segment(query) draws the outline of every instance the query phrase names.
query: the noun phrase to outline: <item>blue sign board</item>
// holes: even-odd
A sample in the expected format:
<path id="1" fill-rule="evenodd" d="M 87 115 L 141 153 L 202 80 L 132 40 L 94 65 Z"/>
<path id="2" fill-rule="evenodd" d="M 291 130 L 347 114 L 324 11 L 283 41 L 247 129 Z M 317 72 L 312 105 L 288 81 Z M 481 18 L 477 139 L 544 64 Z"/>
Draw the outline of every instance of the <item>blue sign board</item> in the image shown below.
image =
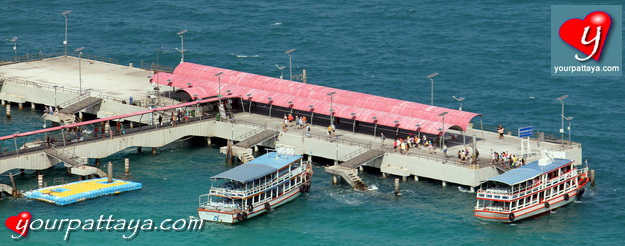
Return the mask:
<path id="1" fill-rule="evenodd" d="M 533 127 L 531 126 L 527 127 L 523 127 L 518 129 L 518 135 L 520 138 L 529 137 L 533 136 Z"/>

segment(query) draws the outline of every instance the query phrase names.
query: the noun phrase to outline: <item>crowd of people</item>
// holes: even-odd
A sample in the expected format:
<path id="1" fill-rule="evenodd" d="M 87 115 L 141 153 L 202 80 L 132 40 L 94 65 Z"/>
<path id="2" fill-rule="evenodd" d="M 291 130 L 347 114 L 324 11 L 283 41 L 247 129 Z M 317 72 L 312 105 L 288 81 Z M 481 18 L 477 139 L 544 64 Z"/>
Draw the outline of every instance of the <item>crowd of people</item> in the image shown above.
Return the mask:
<path id="1" fill-rule="evenodd" d="M 310 133 L 311 129 L 307 121 L 307 120 L 306 116 L 297 116 L 296 114 L 295 118 L 292 114 L 284 114 L 282 126 L 282 130 L 286 133 L 291 127 L 295 127 L 295 129 L 305 129 L 306 135 L 308 137 L 310 137 Z M 328 134 L 334 137 L 336 136 L 333 134 Z M 333 130 L 334 129 L 332 124 L 331 126 Z"/>
<path id="2" fill-rule="evenodd" d="M 514 154 L 510 154 L 509 151 L 499 153 L 491 149 L 491 164 L 496 165 L 494 164 L 502 165 L 510 169 L 511 168 L 515 168 L 523 166 L 526 164 L 525 158 L 521 157 L 522 158 L 516 157 L 518 156 Z"/>

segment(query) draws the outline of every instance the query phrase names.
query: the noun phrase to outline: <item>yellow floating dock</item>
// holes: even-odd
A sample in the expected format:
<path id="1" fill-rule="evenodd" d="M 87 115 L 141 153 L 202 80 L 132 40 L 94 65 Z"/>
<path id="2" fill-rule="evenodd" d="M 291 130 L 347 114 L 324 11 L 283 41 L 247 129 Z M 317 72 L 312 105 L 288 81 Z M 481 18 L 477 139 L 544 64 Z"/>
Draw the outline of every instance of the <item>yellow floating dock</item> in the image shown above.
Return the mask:
<path id="1" fill-rule="evenodd" d="M 128 191 L 136 190 L 142 188 L 142 183 L 114 179 L 110 184 L 107 178 L 99 178 L 101 179 L 96 179 L 74 182 L 63 185 L 48 187 L 28 192 L 24 195 L 28 198 L 40 200 L 60 205 L 65 205 L 97 197 L 115 194 Z"/>

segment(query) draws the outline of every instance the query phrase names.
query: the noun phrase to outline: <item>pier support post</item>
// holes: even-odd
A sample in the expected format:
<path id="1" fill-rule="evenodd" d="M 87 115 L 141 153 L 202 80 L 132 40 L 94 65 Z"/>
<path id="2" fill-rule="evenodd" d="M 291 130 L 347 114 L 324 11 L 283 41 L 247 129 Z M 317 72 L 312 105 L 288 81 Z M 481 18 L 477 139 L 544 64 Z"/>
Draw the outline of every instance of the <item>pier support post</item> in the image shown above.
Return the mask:
<path id="1" fill-rule="evenodd" d="M 448 186 L 447 185 L 446 181 L 442 181 L 442 186 L 444 187 Z"/>
<path id="2" fill-rule="evenodd" d="M 40 174 L 38 176 L 38 187 L 39 189 L 43 188 L 43 176 L 44 175 Z"/>
<path id="3" fill-rule="evenodd" d="M 471 193 L 475 193 L 475 188 L 474 187 L 470 187 L 470 191 Z"/>
<path id="4" fill-rule="evenodd" d="M 338 184 L 338 176 L 336 175 L 332 175 L 332 184 Z"/>
<path id="5" fill-rule="evenodd" d="M 210 146 L 212 145 L 212 139 L 209 137 L 207 137 L 206 140 L 207 145 Z"/>
<path id="6" fill-rule="evenodd" d="M 20 174 L 23 178 L 25 175 L 25 169 L 20 169 Z"/>
<path id="7" fill-rule="evenodd" d="M 407 176 L 403 176 L 402 179 L 403 182 L 406 182 L 407 180 Z"/>
<path id="8" fill-rule="evenodd" d="M 414 180 L 417 182 L 419 182 L 419 177 L 416 175 L 414 175 Z"/>
<path id="9" fill-rule="evenodd" d="M 595 186 L 595 170 L 590 170 L 591 186 Z"/>
<path id="10" fill-rule="evenodd" d="M 11 117 L 11 110 L 10 103 L 8 104 L 6 104 L 6 118 L 10 119 Z"/>
<path id="11" fill-rule="evenodd" d="M 13 194 L 10 194 L 15 197 L 16 196 L 20 193 L 17 192 L 19 192 L 16 187 L 16 186 L 13 176 L 11 172 L 9 172 L 9 177 L 12 184 L 13 190 Z"/>
<path id="12" fill-rule="evenodd" d="M 157 154 L 157 150 L 154 146 L 152 149 L 152 154 L 154 154 L 152 155 Z"/>
<path id="13" fill-rule="evenodd" d="M 130 167 L 130 165 L 129 158 L 125 158 L 125 174 L 128 175 L 129 175 Z"/>
<path id="14" fill-rule="evenodd" d="M 133 122 L 131 120 L 130 123 L 130 128 L 134 128 Z"/>
<path id="15" fill-rule="evenodd" d="M 395 191 L 394 191 L 396 196 L 399 196 L 400 194 L 399 178 L 395 178 L 394 180 L 395 186 Z"/>
<path id="16" fill-rule="evenodd" d="M 6 102 L 3 100 L 1 100 L 1 105 L 4 106 L 5 106 Z"/>
<path id="17" fill-rule="evenodd" d="M 18 109 L 21 110 L 23 109 L 23 103 L 18 103 Z"/>
<path id="18" fill-rule="evenodd" d="M 96 158 L 95 161 L 96 168 L 97 166 L 99 169 L 100 163 L 100 159 Z"/>
<path id="19" fill-rule="evenodd" d="M 258 146 L 256 144 L 254 147 L 254 152 L 258 152 L 259 150 Z M 310 158 L 309 157 L 309 159 L 310 159 Z"/>
<path id="20" fill-rule="evenodd" d="M 382 177 L 385 178 L 386 178 L 386 173 L 382 172 Z"/>
<path id="21" fill-rule="evenodd" d="M 361 170 L 361 172 L 365 170 L 363 168 L 361 164 L 358 168 L 360 172 Z"/>
<path id="22" fill-rule="evenodd" d="M 33 102 L 31 102 L 31 110 L 35 110 L 35 103 Z"/>
<path id="23" fill-rule="evenodd" d="M 138 153 L 142 153 L 142 147 L 137 147 L 137 151 Z"/>
<path id="24" fill-rule="evenodd" d="M 112 183 L 113 170 L 113 166 L 112 162 L 108 162 L 108 168 L 107 172 L 108 183 Z"/>
<path id="25" fill-rule="evenodd" d="M 82 122 L 83 120 L 83 113 L 79 111 L 78 114 L 79 114 L 79 118 Z"/>

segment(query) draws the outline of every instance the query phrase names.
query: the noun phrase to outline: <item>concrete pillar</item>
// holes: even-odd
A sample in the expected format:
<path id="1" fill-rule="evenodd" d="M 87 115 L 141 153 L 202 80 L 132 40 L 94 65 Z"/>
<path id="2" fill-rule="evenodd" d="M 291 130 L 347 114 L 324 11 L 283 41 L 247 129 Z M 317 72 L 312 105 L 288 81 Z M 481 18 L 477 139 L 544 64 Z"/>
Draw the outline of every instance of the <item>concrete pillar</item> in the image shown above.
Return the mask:
<path id="1" fill-rule="evenodd" d="M 382 172 L 382 177 L 385 178 L 386 178 L 386 173 Z"/>
<path id="2" fill-rule="evenodd" d="M 18 109 L 21 110 L 23 109 L 23 103 L 18 103 Z"/>
<path id="3" fill-rule="evenodd" d="M 338 179 L 337 175 L 332 175 L 332 183 L 334 184 L 338 184 Z"/>
<path id="4" fill-rule="evenodd" d="M 142 152 L 142 147 L 137 147 L 137 152 L 140 153 Z"/>
<path id="5" fill-rule="evenodd" d="M 10 103 L 8 104 L 6 104 L 6 118 L 10 119 L 11 117 L 11 110 Z"/>
<path id="6" fill-rule="evenodd" d="M 20 169 L 20 173 L 23 178 L 25 175 L 25 169 Z"/>
<path id="7" fill-rule="evenodd" d="M 104 135 L 105 134 L 107 134 L 108 133 L 110 129 L 110 125 L 108 121 L 105 123 Z"/>
<path id="8" fill-rule="evenodd" d="M 152 153 L 153 155 L 157 153 L 157 149 L 153 147 L 152 149 Z"/>
<path id="9" fill-rule="evenodd" d="M 414 175 L 414 180 L 417 182 L 419 182 L 419 177 L 416 175 Z"/>
<path id="10" fill-rule="evenodd" d="M 258 152 L 259 150 L 258 146 L 256 144 L 254 147 L 254 152 Z"/>
<path id="11" fill-rule="evenodd" d="M 212 139 L 209 137 L 207 137 L 206 140 L 208 146 L 211 146 L 212 144 Z"/>
<path id="12" fill-rule="evenodd" d="M 400 189 L 399 182 L 399 178 L 395 178 L 394 180 L 395 186 L 395 191 L 394 191 L 396 196 L 400 195 Z"/>
<path id="13" fill-rule="evenodd" d="M 129 158 L 125 158 L 125 174 L 128 175 L 130 170 L 130 165 Z"/>
<path id="14" fill-rule="evenodd" d="M 113 166 L 112 162 L 109 162 L 108 165 L 108 183 L 112 183 L 113 171 Z"/>
<path id="15" fill-rule="evenodd" d="M 5 106 L 5 103 L 7 103 L 3 100 L 1 100 L 1 105 L 4 106 Z"/>
<path id="16" fill-rule="evenodd" d="M 44 175 L 40 174 L 38 176 L 38 187 L 39 189 L 43 188 L 43 176 Z"/>
<path id="17" fill-rule="evenodd" d="M 407 176 L 403 176 L 402 179 L 403 182 L 406 182 L 407 180 Z"/>
<path id="18" fill-rule="evenodd" d="M 95 161 L 96 168 L 97 166 L 99 169 L 100 163 L 100 159 L 96 158 Z"/>
<path id="19" fill-rule="evenodd" d="M 363 168 L 361 164 L 358 169 L 362 172 L 363 170 Z"/>
<path id="20" fill-rule="evenodd" d="M 78 114 L 79 114 L 79 118 L 82 122 L 83 120 L 83 113 L 79 111 Z"/>
<path id="21" fill-rule="evenodd" d="M 35 103 L 33 102 L 31 102 L 31 110 L 35 110 Z"/>
<path id="22" fill-rule="evenodd" d="M 442 181 L 442 186 L 444 187 L 448 186 L 447 185 L 446 181 Z"/>
<path id="23" fill-rule="evenodd" d="M 134 128 L 133 123 L 134 122 L 130 121 L 130 128 Z"/>
<path id="24" fill-rule="evenodd" d="M 471 193 L 475 193 L 475 191 L 474 187 L 470 187 L 470 191 Z"/>
<path id="25" fill-rule="evenodd" d="M 591 186 L 595 186 L 595 170 L 590 170 L 590 176 L 591 182 Z"/>

